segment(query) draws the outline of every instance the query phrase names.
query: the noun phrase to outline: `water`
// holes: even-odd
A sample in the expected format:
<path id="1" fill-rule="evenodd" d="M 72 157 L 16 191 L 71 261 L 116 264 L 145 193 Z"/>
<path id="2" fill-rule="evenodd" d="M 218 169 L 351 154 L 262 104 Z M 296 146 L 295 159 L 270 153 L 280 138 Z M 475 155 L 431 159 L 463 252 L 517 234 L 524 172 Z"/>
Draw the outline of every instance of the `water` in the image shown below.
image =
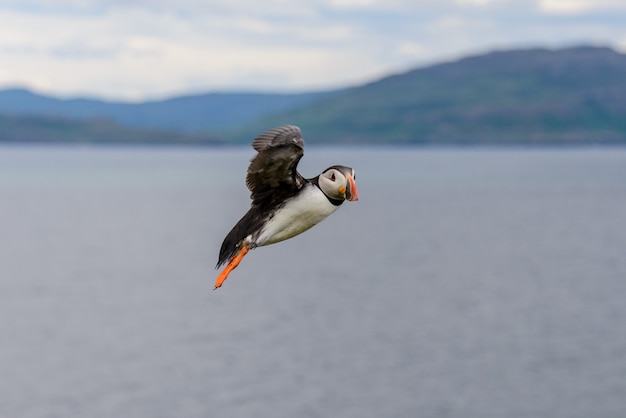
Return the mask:
<path id="1" fill-rule="evenodd" d="M 624 417 L 626 408 L 626 149 L 338 149 L 308 149 L 300 168 L 308 177 L 337 162 L 356 167 L 360 201 L 346 204 L 326 221 L 299 237 L 251 252 L 219 291 L 211 290 L 217 273 L 213 270 L 221 240 L 250 204 L 243 180 L 252 149 L 2 147 L 0 156 L 0 416 L 12 418 L 67 417 L 491 417 Z"/>

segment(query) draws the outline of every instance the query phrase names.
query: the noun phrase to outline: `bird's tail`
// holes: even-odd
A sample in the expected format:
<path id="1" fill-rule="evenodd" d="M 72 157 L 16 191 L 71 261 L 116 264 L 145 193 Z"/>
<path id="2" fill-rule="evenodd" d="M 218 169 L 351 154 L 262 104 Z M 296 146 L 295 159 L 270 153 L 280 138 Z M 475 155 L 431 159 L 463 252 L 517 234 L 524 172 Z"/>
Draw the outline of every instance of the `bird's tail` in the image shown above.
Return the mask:
<path id="1" fill-rule="evenodd" d="M 219 257 L 216 267 L 217 268 L 233 258 L 240 250 L 246 239 L 250 234 L 259 229 L 262 221 L 259 217 L 255 216 L 255 211 L 249 210 L 237 223 L 226 236 L 220 248 Z M 245 242 L 251 249 L 255 246 L 249 242 Z"/>

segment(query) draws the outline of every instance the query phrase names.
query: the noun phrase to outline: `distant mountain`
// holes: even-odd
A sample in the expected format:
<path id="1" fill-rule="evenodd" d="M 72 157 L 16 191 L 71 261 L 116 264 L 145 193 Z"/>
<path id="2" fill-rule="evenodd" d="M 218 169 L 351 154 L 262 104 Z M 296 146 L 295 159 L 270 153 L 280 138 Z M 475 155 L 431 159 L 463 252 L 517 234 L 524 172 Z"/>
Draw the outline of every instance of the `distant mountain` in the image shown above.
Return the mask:
<path id="1" fill-rule="evenodd" d="M 307 143 L 418 144 L 626 144 L 626 56 L 608 48 L 577 47 L 557 50 L 533 49 L 495 52 L 431 66 L 387 77 L 365 85 L 331 92 L 292 94 L 217 93 L 182 97 L 143 103 L 114 103 L 88 99 L 61 100 L 18 89 L 0 91 L 0 141 L 86 141 L 95 142 L 248 143 L 258 133 L 274 126 L 288 123 L 301 126 Z"/>
<path id="2" fill-rule="evenodd" d="M 235 139 L 243 140 L 270 126 L 289 123 L 301 125 L 308 143 L 444 144 L 473 144 L 478 143 L 501 144 L 626 143 L 626 56 L 608 48 L 578 47 L 558 50 L 536 49 L 496 52 L 432 66 L 388 77 L 285 112 L 267 117 L 232 134 Z"/>
<path id="3" fill-rule="evenodd" d="M 229 93 L 212 93 L 177 97 L 164 100 L 139 103 L 108 102 L 94 99 L 60 99 L 36 94 L 23 88 L 0 91 L 0 114 L 15 116 L 41 116 L 85 121 L 91 119 L 107 119 L 113 122 L 135 128 L 177 131 L 190 133 L 207 132 L 216 132 L 252 121 L 266 115 L 286 110 L 334 94 L 330 92 L 322 92 L 295 94 Z"/>
<path id="4" fill-rule="evenodd" d="M 75 120 L 55 117 L 37 116 L 22 116 L 0 115 L 0 142 L 27 143 L 52 143 L 101 144 L 193 144 L 198 145 L 217 144 L 222 142 L 214 136 L 202 134 L 131 128 L 103 119 Z"/>

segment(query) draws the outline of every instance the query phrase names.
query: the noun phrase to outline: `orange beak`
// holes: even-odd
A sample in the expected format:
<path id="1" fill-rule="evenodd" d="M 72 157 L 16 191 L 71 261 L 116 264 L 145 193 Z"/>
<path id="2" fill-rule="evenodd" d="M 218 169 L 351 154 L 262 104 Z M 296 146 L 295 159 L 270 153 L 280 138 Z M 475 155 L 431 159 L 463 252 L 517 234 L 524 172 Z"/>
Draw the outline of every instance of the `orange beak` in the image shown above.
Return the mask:
<path id="1" fill-rule="evenodd" d="M 358 192 L 353 177 L 347 174 L 346 179 L 347 177 L 347 182 L 345 194 L 346 196 L 346 200 L 351 201 L 357 201 L 358 199 Z"/>

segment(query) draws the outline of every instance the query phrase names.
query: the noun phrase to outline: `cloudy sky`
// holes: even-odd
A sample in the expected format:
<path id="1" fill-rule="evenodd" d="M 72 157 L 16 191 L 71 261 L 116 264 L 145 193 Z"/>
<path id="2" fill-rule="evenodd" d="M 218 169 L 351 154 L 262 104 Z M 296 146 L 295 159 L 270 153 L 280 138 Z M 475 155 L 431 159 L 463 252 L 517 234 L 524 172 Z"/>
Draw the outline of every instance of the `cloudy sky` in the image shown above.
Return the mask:
<path id="1" fill-rule="evenodd" d="M 626 0 L 242 0 L 0 0 L 0 88 L 20 86 L 59 96 L 86 96 L 120 100 L 154 99 L 194 92 L 246 90 L 287 92 L 325 89 L 355 85 L 392 73 L 489 50 L 536 46 L 557 47 L 581 44 L 607 45 L 626 52 Z"/>

